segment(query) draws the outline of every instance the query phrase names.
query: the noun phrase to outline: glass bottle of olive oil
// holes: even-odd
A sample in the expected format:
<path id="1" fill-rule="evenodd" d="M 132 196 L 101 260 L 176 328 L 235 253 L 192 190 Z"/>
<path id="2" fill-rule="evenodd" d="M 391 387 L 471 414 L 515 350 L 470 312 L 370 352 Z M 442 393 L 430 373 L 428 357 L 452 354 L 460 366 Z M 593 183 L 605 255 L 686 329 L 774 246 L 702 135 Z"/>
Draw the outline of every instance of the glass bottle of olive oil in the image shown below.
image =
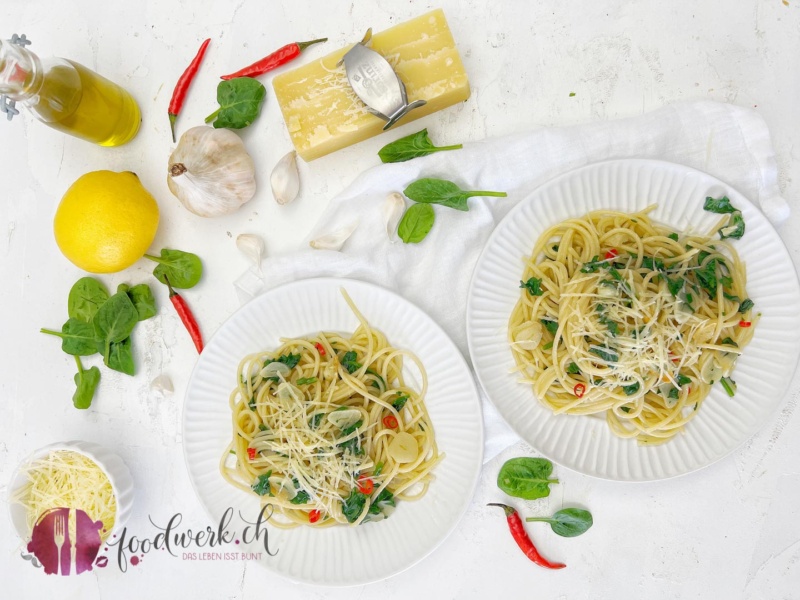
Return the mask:
<path id="1" fill-rule="evenodd" d="M 42 122 L 58 130 L 104 146 L 118 146 L 130 141 L 137 134 L 141 120 L 138 104 L 126 90 L 83 66 L 75 62 L 59 58 L 41 59 L 25 48 L 11 43 L 7 40 L 0 40 L 0 92 L 24 107 Z"/>

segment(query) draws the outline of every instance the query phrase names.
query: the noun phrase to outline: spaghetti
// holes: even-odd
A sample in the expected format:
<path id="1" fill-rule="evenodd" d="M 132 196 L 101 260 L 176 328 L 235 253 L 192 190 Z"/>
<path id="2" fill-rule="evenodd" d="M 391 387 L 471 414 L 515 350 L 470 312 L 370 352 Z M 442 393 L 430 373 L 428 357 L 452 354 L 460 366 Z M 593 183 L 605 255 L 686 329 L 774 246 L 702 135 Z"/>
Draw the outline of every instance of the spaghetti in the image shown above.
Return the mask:
<path id="1" fill-rule="evenodd" d="M 652 221 L 647 215 L 652 208 L 633 214 L 599 211 L 554 225 L 540 236 L 524 268 L 521 295 L 511 315 L 508 334 L 517 367 L 542 402 L 558 414 L 604 414 L 613 433 L 646 444 L 662 444 L 677 434 L 696 414 L 714 382 L 720 382 L 731 397 L 736 385 L 730 377 L 736 359 L 753 336 L 752 301 L 747 297 L 745 268 L 731 244 L 707 236 L 678 233 Z"/>
<path id="2" fill-rule="evenodd" d="M 422 364 L 412 353 L 392 347 L 382 333 L 372 328 L 343 289 L 342 294 L 361 324 L 351 336 L 326 331 L 310 338 L 284 339 L 278 350 L 247 355 L 238 366 L 238 382 L 230 397 L 234 437 L 219 462 L 223 477 L 237 487 L 260 496 L 263 504 L 272 504 L 275 518 L 269 522 L 280 527 L 291 527 L 303 524 L 322 527 L 338 524 L 356 525 L 389 517 L 397 500 L 417 500 L 425 494 L 433 478 L 432 469 L 444 457 L 437 450 L 433 427 L 424 400 L 427 389 L 427 374 Z M 415 364 L 421 376 L 421 387 L 417 392 L 404 378 L 404 361 Z"/>

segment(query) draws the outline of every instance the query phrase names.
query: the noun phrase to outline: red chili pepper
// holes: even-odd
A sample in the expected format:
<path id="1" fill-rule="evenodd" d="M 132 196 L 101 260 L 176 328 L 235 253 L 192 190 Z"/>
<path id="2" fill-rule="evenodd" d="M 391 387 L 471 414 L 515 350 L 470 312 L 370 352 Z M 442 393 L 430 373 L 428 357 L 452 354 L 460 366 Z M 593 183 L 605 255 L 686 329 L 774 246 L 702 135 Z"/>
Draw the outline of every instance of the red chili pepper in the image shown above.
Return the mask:
<path id="1" fill-rule="evenodd" d="M 397 420 L 394 416 L 390 414 L 383 418 L 383 422 L 384 426 L 388 428 L 393 429 L 397 428 L 399 424 Z"/>
<path id="2" fill-rule="evenodd" d="M 302 50 L 314 44 L 327 41 L 327 37 L 304 42 L 296 42 L 288 44 L 250 65 L 240 70 L 230 74 L 221 76 L 221 79 L 226 80 L 241 77 L 257 77 L 291 61 L 299 56 Z"/>
<path id="3" fill-rule="evenodd" d="M 752 322 L 743 320 L 739 322 L 739 326 L 745 328 L 751 327 L 752 323 Z"/>
<path id="4" fill-rule="evenodd" d="M 317 342 L 315 345 L 315 347 L 321 356 L 325 356 L 326 352 L 324 347 L 321 343 Z"/>
<path id="5" fill-rule="evenodd" d="M 165 280 L 169 290 L 169 297 L 179 316 L 190 335 L 199 354 L 203 349 L 203 342 L 201 332 L 193 314 L 183 298 L 175 292 L 165 275 Z"/>
<path id="6" fill-rule="evenodd" d="M 256 454 L 256 449 L 254 448 L 248 447 L 247 449 L 248 457 L 251 461 L 255 460 Z"/>
<path id="7" fill-rule="evenodd" d="M 619 252 L 615 249 L 610 249 L 605 255 L 605 259 L 612 259 L 617 257 Z"/>
<path id="8" fill-rule="evenodd" d="M 358 478 L 358 491 L 365 495 L 369 495 L 373 492 L 374 488 L 374 482 L 370 479 L 363 475 Z"/>
<path id="9" fill-rule="evenodd" d="M 560 569 L 567 566 L 562 563 L 553 563 L 542 557 L 529 537 L 524 527 L 522 520 L 517 511 L 513 508 L 504 504 L 494 503 L 490 503 L 489 506 L 497 506 L 503 508 L 506 515 L 509 528 L 516 543 L 528 558 L 535 563 L 540 566 L 551 569 Z"/>
<path id="10" fill-rule="evenodd" d="M 586 390 L 586 386 L 582 383 L 579 383 L 574 386 L 573 392 L 575 396 L 579 398 L 583 397 L 584 394 Z"/>
<path id="11" fill-rule="evenodd" d="M 309 512 L 309 522 L 312 523 L 316 523 L 321 517 L 321 512 L 318 510 L 314 509 Z"/>
<path id="12" fill-rule="evenodd" d="M 177 117 L 181 110 L 189 88 L 198 71 L 210 41 L 210 37 L 202 43 L 196 55 L 179 79 L 174 89 L 173 94 L 168 109 L 168 113 L 172 135 L 173 142 L 176 142 L 175 133 L 175 122 Z"/>

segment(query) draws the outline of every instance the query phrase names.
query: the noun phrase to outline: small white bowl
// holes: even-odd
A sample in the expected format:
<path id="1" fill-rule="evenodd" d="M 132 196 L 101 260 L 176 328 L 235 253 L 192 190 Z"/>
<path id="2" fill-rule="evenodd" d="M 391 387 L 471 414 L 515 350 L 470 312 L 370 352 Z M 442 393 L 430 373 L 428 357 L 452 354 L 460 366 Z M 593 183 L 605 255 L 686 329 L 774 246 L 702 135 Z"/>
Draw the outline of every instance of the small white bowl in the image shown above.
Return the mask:
<path id="1" fill-rule="evenodd" d="M 37 450 L 27 457 L 18 467 L 13 476 L 8 489 L 8 502 L 10 517 L 15 530 L 23 541 L 29 542 L 31 533 L 27 528 L 26 509 L 21 505 L 11 501 L 17 491 L 28 482 L 25 472 L 26 468 L 31 462 L 44 457 L 53 451 L 63 450 L 76 452 L 84 455 L 97 464 L 108 478 L 113 490 L 116 500 L 116 513 L 114 526 L 108 537 L 120 532 L 131 514 L 133 501 L 133 480 L 129 470 L 120 457 L 98 444 L 81 441 L 70 441 L 51 444 Z"/>

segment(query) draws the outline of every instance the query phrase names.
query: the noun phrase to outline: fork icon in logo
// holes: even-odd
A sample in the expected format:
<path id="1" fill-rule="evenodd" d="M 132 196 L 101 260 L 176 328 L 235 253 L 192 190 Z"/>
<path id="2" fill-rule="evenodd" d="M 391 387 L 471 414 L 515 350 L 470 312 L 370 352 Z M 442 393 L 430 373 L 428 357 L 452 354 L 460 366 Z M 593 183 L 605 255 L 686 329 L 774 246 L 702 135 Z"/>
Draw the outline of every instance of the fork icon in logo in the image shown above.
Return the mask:
<path id="1" fill-rule="evenodd" d="M 65 520 L 63 514 L 57 514 L 53 523 L 53 537 L 57 550 L 57 558 L 55 575 L 61 575 L 61 552 L 65 539 Z"/>

